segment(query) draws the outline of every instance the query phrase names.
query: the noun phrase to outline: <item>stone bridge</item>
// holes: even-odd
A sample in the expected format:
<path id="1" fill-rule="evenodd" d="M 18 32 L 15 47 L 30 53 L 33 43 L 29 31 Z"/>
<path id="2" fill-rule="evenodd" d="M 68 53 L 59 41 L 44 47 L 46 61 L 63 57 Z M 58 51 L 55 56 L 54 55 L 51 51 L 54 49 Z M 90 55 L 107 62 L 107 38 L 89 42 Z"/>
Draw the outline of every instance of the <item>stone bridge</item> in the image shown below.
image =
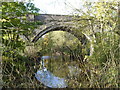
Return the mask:
<path id="1" fill-rule="evenodd" d="M 83 45 L 86 43 L 86 40 L 90 41 L 91 43 L 91 41 L 90 37 L 85 34 L 83 34 L 80 30 L 79 32 L 80 28 L 78 26 L 77 28 L 74 22 L 73 23 L 74 19 L 73 16 L 61 15 L 44 14 L 42 14 L 37 16 L 29 15 L 27 17 L 29 21 L 39 21 L 43 22 L 43 25 L 41 25 L 36 29 L 34 31 L 33 36 L 32 38 L 28 36 L 28 38 L 27 38 L 24 36 L 19 36 L 25 40 L 29 40 L 28 39 L 33 43 L 37 42 L 37 40 L 47 33 L 53 31 L 64 31 L 68 32 L 72 34 L 80 40 Z M 92 43 L 90 46 L 90 54 L 91 56 L 93 52 L 93 48 L 94 50 Z M 2 83 L 3 83 L 1 79 L 0 82 L 1 80 L 0 84 L 0 88 L 2 87 Z M 0 75 L 2 75 L 2 71 L 0 71 Z"/>
<path id="2" fill-rule="evenodd" d="M 34 32 L 32 38 L 29 37 L 28 39 L 33 43 L 37 42 L 37 40 L 47 33 L 53 31 L 65 31 L 70 33 L 76 37 L 78 38 L 83 45 L 85 44 L 87 40 L 91 42 L 91 41 L 90 37 L 85 34 L 84 34 L 81 32 L 79 27 L 76 27 L 76 23 L 72 22 L 76 19 L 74 17 L 69 15 L 70 16 L 66 15 L 61 15 L 45 14 L 41 14 L 36 16 L 30 15 L 28 15 L 28 20 L 31 21 L 40 21 L 44 24 L 39 26 L 38 27 L 38 28 L 34 30 Z M 90 50 L 90 55 L 92 55 L 93 50 L 93 46 L 91 43 Z"/>
<path id="3" fill-rule="evenodd" d="M 71 16 L 64 15 L 60 15 L 46 14 L 40 14 L 42 15 L 34 16 L 29 16 L 28 19 L 29 21 L 33 21 L 33 20 L 37 21 L 41 21 L 43 24 L 44 25 L 40 25 L 37 29 L 34 30 L 34 38 L 31 39 L 32 42 L 35 42 L 41 37 L 47 33 L 53 31 L 65 31 L 70 33 L 77 37 L 80 41 L 82 33 L 81 35 L 78 35 L 78 32 L 74 32 L 79 28 L 75 27 L 75 26 L 73 22 L 71 21 L 73 21 L 73 17 Z"/>

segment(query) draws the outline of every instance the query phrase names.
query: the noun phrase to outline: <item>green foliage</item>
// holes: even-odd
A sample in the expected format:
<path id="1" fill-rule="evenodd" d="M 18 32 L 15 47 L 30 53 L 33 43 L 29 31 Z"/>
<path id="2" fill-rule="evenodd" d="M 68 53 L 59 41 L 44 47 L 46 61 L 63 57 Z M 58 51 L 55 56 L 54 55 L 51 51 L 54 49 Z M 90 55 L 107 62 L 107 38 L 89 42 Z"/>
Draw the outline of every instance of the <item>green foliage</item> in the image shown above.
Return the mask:
<path id="1" fill-rule="evenodd" d="M 35 5 L 31 3 L 15 2 L 2 2 L 2 21 L 1 19 L 2 25 L 2 37 L 3 35 L 2 42 L 4 47 L 5 45 L 5 48 L 8 47 L 12 50 L 14 49 L 14 50 L 19 48 L 19 50 L 24 50 L 25 42 L 23 42 L 21 38 L 20 39 L 19 35 L 29 35 L 33 32 L 31 31 L 34 30 L 37 26 L 37 25 L 42 23 L 38 22 L 33 22 L 27 21 L 27 14 L 31 13 L 31 14 L 35 15 L 37 14 L 39 9 L 34 6 Z"/>
<path id="2" fill-rule="evenodd" d="M 77 76 L 73 76 L 67 75 L 67 78 L 69 86 L 67 87 L 80 88 L 116 88 L 120 87 L 119 84 L 119 74 L 118 69 L 119 71 L 120 49 L 120 36 L 115 32 L 119 30 L 118 29 L 118 21 L 117 4 L 116 2 L 112 3 L 101 2 L 95 3 L 85 3 L 83 7 L 87 10 L 77 10 L 82 15 L 77 17 L 73 22 L 76 23 L 76 27 L 81 28 L 75 31 L 79 34 L 83 33 L 88 35 L 91 42 L 87 41 L 84 45 L 76 38 L 72 35 L 68 33 L 55 32 L 51 32 L 39 39 L 39 41 L 35 43 L 30 46 L 26 46 L 27 43 L 22 40 L 18 35 L 24 35 L 28 36 L 32 35 L 33 31 L 37 26 L 43 24 L 40 22 L 31 22 L 27 21 L 26 15 L 29 14 L 37 15 L 39 9 L 35 7 L 33 3 L 11 2 L 2 2 L 2 19 L 0 20 L 2 23 L 2 35 L 3 51 L 2 55 L 3 61 L 3 79 L 5 83 L 5 87 L 33 87 L 31 88 L 38 87 L 45 87 L 41 83 L 36 81 L 33 74 L 42 66 L 38 65 L 40 61 L 40 57 L 45 55 L 54 56 L 60 56 L 60 59 L 48 61 L 50 64 L 46 67 L 52 68 L 51 72 L 60 77 L 65 77 L 68 72 L 68 66 L 74 66 L 78 67 L 77 71 L 81 71 Z M 89 57 L 90 49 L 90 45 L 92 44 L 94 48 L 92 48 L 94 52 Z M 64 71 L 66 73 L 61 73 Z M 70 68 L 73 69 L 75 68 Z"/>
<path id="3" fill-rule="evenodd" d="M 87 23 L 89 25 L 84 29 L 82 31 L 91 37 L 92 43 L 94 47 L 94 52 L 92 56 L 87 57 L 87 60 L 89 64 L 85 64 L 89 66 L 86 67 L 89 68 L 91 75 L 92 76 L 88 76 L 89 80 L 89 83 L 87 84 L 91 85 L 86 87 L 97 87 L 101 88 L 119 87 L 118 73 L 119 61 L 120 55 L 119 57 L 120 52 L 119 54 L 120 47 L 119 49 L 120 36 L 114 31 L 117 31 L 118 25 L 118 11 L 117 13 L 118 6 L 117 8 L 118 3 L 116 2 L 112 3 L 104 2 L 99 2 L 95 3 L 86 3 L 85 6 L 86 10 L 87 10 L 85 14 L 84 14 L 78 19 L 86 18 L 91 19 L 86 22 L 80 21 L 76 22 L 79 23 L 83 22 L 82 23 L 82 24 Z M 82 25 L 81 26 L 82 28 Z"/>
<path id="4" fill-rule="evenodd" d="M 37 14 L 40 9 L 35 7 L 36 6 L 32 3 L 28 3 L 26 4 L 28 12 L 33 14 L 34 12 L 37 16 Z"/>
<path id="5" fill-rule="evenodd" d="M 27 16 L 28 14 L 37 15 L 39 10 L 39 9 L 34 6 L 35 5 L 31 3 L 15 2 L 2 2 L 2 19 L 0 19 L 0 22 L 2 22 L 2 46 L 3 52 L 2 50 L 3 75 L 3 80 L 5 84 L 4 87 L 23 87 L 21 86 L 27 87 L 24 81 L 28 78 L 32 78 L 31 77 L 34 72 L 35 69 L 33 69 L 34 65 L 33 61 L 27 59 L 29 57 L 24 55 L 24 51 L 26 46 L 26 42 L 22 39 L 21 40 L 20 35 L 30 35 L 37 26 L 38 25 L 43 24 L 40 22 L 31 22 L 27 20 Z M 30 71 L 30 68 L 32 68 L 33 71 Z M 26 77 L 26 72 L 29 75 L 27 76 Z M 20 86 L 16 84 L 20 83 Z M 33 72 L 33 73 L 29 73 L 29 72 Z M 30 82 L 30 80 L 27 81 Z M 31 86 L 32 88 L 32 85 Z"/>

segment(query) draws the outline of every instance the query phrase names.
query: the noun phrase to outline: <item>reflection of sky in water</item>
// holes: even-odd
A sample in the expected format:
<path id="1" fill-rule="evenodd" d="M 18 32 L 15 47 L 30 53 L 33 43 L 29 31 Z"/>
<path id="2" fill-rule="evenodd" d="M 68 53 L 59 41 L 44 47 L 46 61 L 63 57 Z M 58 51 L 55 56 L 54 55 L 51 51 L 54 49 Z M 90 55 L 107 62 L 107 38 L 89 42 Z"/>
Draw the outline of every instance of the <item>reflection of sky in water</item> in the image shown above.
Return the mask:
<path id="1" fill-rule="evenodd" d="M 42 56 L 41 59 L 49 59 L 51 57 L 49 56 Z"/>
<path id="2" fill-rule="evenodd" d="M 68 86 L 66 80 L 65 82 L 65 78 L 56 77 L 55 75 L 48 70 L 46 69 L 48 68 L 44 67 L 44 60 L 47 59 L 54 58 L 58 58 L 56 57 L 47 56 L 43 56 L 41 57 L 43 64 L 42 62 L 43 68 L 42 69 L 37 71 L 35 74 L 36 79 L 42 83 L 46 86 L 52 88 L 64 88 Z M 70 77 L 80 75 L 78 74 L 82 71 L 81 70 L 79 67 L 71 65 L 68 65 L 68 69 L 70 74 Z"/>
<path id="3" fill-rule="evenodd" d="M 43 69 L 42 70 L 38 70 L 36 74 L 35 72 L 35 75 L 36 79 L 42 83 L 46 86 L 50 87 L 51 88 L 63 88 L 67 87 L 67 85 L 64 78 L 61 78 L 57 77 L 51 73 L 51 72 L 46 69 L 48 68 L 43 67 Z M 42 60 L 46 59 L 50 59 L 52 57 L 48 56 L 42 56 L 41 58 Z M 43 62 L 44 62 L 44 61 L 43 60 Z"/>
<path id="4" fill-rule="evenodd" d="M 45 68 L 41 70 L 36 71 L 38 72 L 36 74 L 35 72 L 35 77 L 36 77 L 38 81 L 42 82 L 45 86 L 47 86 L 51 88 L 63 88 L 67 87 L 67 85 L 64 78 L 60 78 L 55 76 L 49 71 Z"/>

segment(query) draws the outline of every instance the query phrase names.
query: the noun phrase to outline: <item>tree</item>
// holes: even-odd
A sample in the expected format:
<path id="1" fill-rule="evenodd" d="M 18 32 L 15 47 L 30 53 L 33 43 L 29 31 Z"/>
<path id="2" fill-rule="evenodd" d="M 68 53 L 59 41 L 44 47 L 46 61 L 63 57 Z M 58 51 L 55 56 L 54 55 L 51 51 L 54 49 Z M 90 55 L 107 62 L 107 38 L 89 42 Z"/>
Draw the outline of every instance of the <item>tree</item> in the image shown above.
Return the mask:
<path id="1" fill-rule="evenodd" d="M 36 28 L 37 24 L 38 23 L 34 22 L 27 21 L 27 17 L 26 16 L 31 13 L 31 14 L 36 15 L 38 13 L 39 9 L 34 6 L 35 5 L 31 3 L 15 2 L 2 2 L 2 21 L 1 19 L 2 23 L 2 39 L 3 47 L 4 45 L 6 49 L 7 46 L 10 50 L 10 51 L 14 49 L 14 50 L 16 49 L 23 50 L 24 44 L 23 40 L 20 37 L 20 35 L 26 35 L 24 36 L 30 35 L 31 32 L 32 34 L 32 30 L 34 30 Z M 5 49 L 3 50 L 7 51 Z"/>
<path id="2" fill-rule="evenodd" d="M 2 2 L 2 19 L 0 19 L 0 22 L 2 22 L 2 29 L 1 27 L 2 33 L 2 50 L 3 48 L 2 55 L 2 60 L 3 66 L 2 64 L 3 72 L 3 81 L 5 82 L 5 86 L 8 87 L 13 87 L 15 86 L 15 82 L 22 82 L 22 77 L 21 80 L 17 80 L 18 76 L 20 79 L 20 76 L 25 74 L 26 73 L 30 73 L 26 71 L 28 71 L 31 70 L 26 67 L 33 68 L 29 66 L 33 66 L 34 64 L 33 62 L 28 60 L 28 59 L 24 54 L 24 50 L 26 46 L 27 42 L 24 41 L 20 36 L 20 35 L 24 35 L 28 40 L 29 42 L 29 38 L 26 36 L 30 35 L 37 26 L 38 24 L 42 24 L 40 22 L 36 22 L 28 21 L 27 19 L 27 15 L 30 14 L 37 15 L 39 10 L 39 9 L 35 7 L 33 3 L 14 2 L 13 2 Z M 5 79 L 8 78 L 7 80 Z M 9 75 L 11 76 L 8 76 Z"/>
<path id="3" fill-rule="evenodd" d="M 119 31 L 118 27 L 119 25 L 118 8 L 119 3 L 117 2 L 107 2 L 103 1 L 105 2 L 96 2 L 94 3 L 86 2 L 84 5 L 85 10 L 79 10 L 77 11 L 81 14 L 82 11 L 82 14 L 78 20 L 76 21 L 75 21 L 79 27 L 83 27 L 82 30 L 82 32 L 89 36 L 90 36 L 91 42 L 93 44 L 94 48 L 94 53 L 91 55 L 93 56 L 87 57 L 88 62 L 92 65 L 88 65 L 87 68 L 91 69 L 91 77 L 90 75 L 89 77 L 90 83 L 90 87 L 119 87 L 118 80 L 118 69 L 115 69 L 119 67 L 119 60 L 118 62 L 119 56 L 119 45 L 120 40 Z M 96 75 L 94 75 L 94 71 L 98 71 L 96 73 Z M 84 20 L 84 21 L 81 19 L 87 19 L 86 21 Z M 94 69 L 93 71 L 92 69 L 93 67 Z M 100 69 L 100 73 L 99 71 Z M 109 79 L 108 77 L 109 75 Z M 97 78 L 98 77 L 100 78 Z"/>

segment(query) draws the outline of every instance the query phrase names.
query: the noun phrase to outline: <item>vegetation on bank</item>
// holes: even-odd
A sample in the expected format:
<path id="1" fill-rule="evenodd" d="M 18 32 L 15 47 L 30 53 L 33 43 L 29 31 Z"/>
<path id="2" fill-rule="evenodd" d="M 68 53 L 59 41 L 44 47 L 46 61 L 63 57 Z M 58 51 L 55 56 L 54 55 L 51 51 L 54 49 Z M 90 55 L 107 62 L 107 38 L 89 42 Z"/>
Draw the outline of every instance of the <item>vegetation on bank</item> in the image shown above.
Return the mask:
<path id="1" fill-rule="evenodd" d="M 2 23 L 2 70 L 4 85 L 4 87 L 14 87 L 12 88 L 21 87 L 33 87 L 45 87 L 44 85 L 36 80 L 33 74 L 41 67 L 40 62 L 40 57 L 46 55 L 53 56 L 57 56 L 59 57 L 58 61 L 53 59 L 51 64 L 51 62 L 45 66 L 50 68 L 53 73 L 59 77 L 63 77 L 67 76 L 67 78 L 69 85 L 68 87 L 79 88 L 95 88 L 93 87 L 100 88 L 116 88 L 120 87 L 119 74 L 118 69 L 119 71 L 120 49 L 120 44 L 119 23 L 118 4 L 120 4 L 116 2 L 108 3 L 104 2 L 90 3 L 85 3 L 83 8 L 86 8 L 86 11 L 82 10 L 76 10 L 77 15 L 75 15 L 75 19 L 80 14 L 81 16 L 72 22 L 76 23 L 76 27 L 81 27 L 77 32 L 82 32 L 87 35 L 91 37 L 91 43 L 88 43 L 84 46 L 88 49 L 84 49 L 80 48 L 83 47 L 77 38 L 70 34 L 65 32 L 51 32 L 46 35 L 38 40 L 38 42 L 31 44 L 29 40 L 28 36 L 31 37 L 34 30 L 37 26 L 42 24 L 42 22 L 38 22 L 28 21 L 26 15 L 29 14 L 37 15 L 39 10 L 39 9 L 35 7 L 33 3 L 11 2 L 2 2 L 2 19 L 0 20 Z M 69 76 L 67 66 L 71 65 L 79 67 L 81 71 L 77 76 Z M 89 44 L 92 44 L 94 47 L 94 53 L 89 57 Z M 29 41 L 24 41 L 19 35 L 24 35 Z M 61 65 L 60 72 L 57 71 Z M 66 74 L 61 72 L 66 70 Z"/>

